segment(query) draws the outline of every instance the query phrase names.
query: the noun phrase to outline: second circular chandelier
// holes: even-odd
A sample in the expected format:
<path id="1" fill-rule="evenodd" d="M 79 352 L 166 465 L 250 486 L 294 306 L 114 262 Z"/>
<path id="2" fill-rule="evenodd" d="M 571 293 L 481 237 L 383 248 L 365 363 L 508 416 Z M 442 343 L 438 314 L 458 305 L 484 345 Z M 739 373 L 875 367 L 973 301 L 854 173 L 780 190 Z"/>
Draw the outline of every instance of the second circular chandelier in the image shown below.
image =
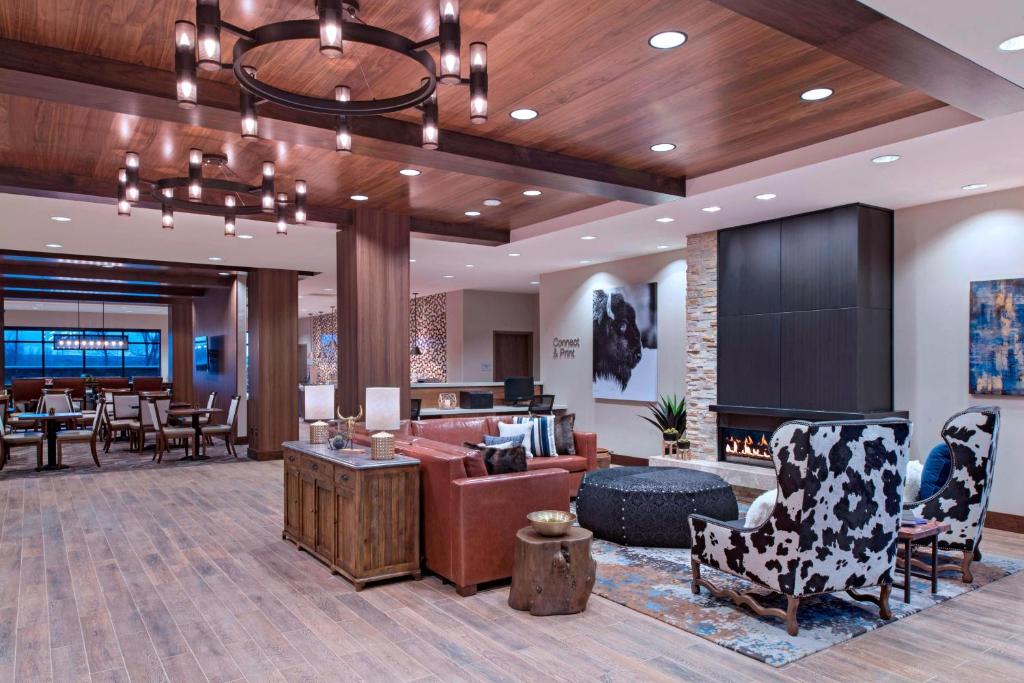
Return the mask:
<path id="1" fill-rule="evenodd" d="M 483 124 L 487 118 L 487 44 L 473 41 L 469 47 L 469 79 L 461 76 L 461 36 L 458 0 L 440 0 L 439 35 L 417 42 L 396 33 L 360 22 L 358 18 L 359 4 L 357 0 L 315 0 L 317 19 L 282 21 L 247 30 L 221 20 L 219 0 L 196 0 L 196 23 L 182 20 L 175 23 L 175 58 L 178 104 L 186 109 L 197 105 L 197 69 L 232 71 L 242 90 L 240 101 L 241 133 L 244 138 L 258 138 L 257 104 L 268 102 L 308 112 L 334 115 L 336 119 L 336 150 L 350 154 L 352 141 L 349 117 L 378 115 L 414 108 L 422 113 L 422 148 L 438 148 L 438 127 L 437 83 L 469 86 L 470 121 Z M 334 89 L 333 98 L 317 98 L 283 89 L 258 80 L 255 68 L 245 63 L 246 55 L 260 47 L 286 41 L 303 39 L 318 40 L 321 55 L 331 58 L 341 57 L 345 40 L 383 48 L 420 64 L 424 73 L 419 87 L 397 96 L 382 99 L 352 100 L 350 86 L 339 84 Z M 237 35 L 231 63 L 221 62 L 221 30 Z M 427 48 L 435 45 L 440 49 L 440 69 Z"/>

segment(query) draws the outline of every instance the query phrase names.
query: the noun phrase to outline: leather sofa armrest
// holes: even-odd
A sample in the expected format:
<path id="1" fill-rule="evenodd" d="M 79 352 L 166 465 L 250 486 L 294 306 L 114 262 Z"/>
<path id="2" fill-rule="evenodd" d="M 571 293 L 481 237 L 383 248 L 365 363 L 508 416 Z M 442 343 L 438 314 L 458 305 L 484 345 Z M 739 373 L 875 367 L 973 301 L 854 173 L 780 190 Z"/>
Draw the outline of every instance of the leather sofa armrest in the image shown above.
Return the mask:
<path id="1" fill-rule="evenodd" d="M 597 437 L 596 433 L 586 432 L 578 432 L 574 431 L 573 434 L 575 450 L 577 455 L 585 457 L 587 461 L 587 471 L 597 470 Z"/>
<path id="2" fill-rule="evenodd" d="M 457 586 L 467 586 L 510 577 L 513 561 L 516 532 L 529 524 L 525 516 L 530 512 L 547 509 L 569 510 L 569 472 L 558 468 L 483 477 L 464 478 L 452 480 L 451 512 L 453 563 L 453 579 Z"/>

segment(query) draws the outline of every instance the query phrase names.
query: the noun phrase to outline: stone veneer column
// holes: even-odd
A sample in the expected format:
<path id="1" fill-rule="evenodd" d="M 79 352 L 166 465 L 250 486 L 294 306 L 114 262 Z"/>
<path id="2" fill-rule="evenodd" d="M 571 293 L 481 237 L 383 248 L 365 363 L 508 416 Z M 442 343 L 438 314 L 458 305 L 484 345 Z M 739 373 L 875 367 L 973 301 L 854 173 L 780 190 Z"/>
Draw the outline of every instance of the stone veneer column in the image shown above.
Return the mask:
<path id="1" fill-rule="evenodd" d="M 686 306 L 687 361 L 686 365 L 687 437 L 690 441 L 692 458 L 717 461 L 717 417 L 708 407 L 717 401 L 717 355 L 718 271 L 717 232 L 708 232 L 687 236 L 687 283 Z"/>

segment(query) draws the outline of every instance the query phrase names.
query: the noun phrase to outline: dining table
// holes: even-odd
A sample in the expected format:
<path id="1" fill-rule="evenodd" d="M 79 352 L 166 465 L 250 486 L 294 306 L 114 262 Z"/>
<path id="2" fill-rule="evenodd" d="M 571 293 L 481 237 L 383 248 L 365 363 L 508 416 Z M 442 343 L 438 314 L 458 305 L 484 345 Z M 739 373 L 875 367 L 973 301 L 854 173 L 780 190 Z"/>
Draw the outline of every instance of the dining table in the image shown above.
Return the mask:
<path id="1" fill-rule="evenodd" d="M 192 427 L 195 433 L 195 439 L 192 457 L 195 460 L 201 460 L 208 459 L 208 456 L 199 454 L 202 437 L 200 418 L 205 415 L 209 416 L 214 414 L 223 412 L 223 410 L 218 408 L 180 407 L 172 408 L 167 411 L 167 415 L 172 417 L 179 418 L 191 417 Z"/>
<path id="2" fill-rule="evenodd" d="M 47 464 L 43 466 L 42 470 L 49 470 L 66 469 L 67 465 L 58 466 L 56 457 L 57 435 L 61 425 L 67 422 L 81 420 L 83 416 L 81 412 L 28 413 L 23 412 L 13 415 L 19 420 L 33 420 L 44 424 L 47 444 Z"/>

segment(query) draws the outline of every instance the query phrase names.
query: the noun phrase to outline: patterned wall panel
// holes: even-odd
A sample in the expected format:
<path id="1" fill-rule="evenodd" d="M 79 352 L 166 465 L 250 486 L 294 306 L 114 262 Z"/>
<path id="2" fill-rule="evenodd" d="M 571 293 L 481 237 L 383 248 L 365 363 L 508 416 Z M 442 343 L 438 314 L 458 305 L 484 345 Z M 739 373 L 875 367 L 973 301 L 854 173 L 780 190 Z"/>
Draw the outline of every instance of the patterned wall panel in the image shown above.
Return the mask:
<path id="1" fill-rule="evenodd" d="M 310 317 L 311 348 L 310 350 L 312 358 L 311 381 L 319 384 L 336 383 L 337 375 L 337 351 L 338 347 L 337 330 L 337 314 L 333 310 L 329 313 Z"/>
<path id="2" fill-rule="evenodd" d="M 413 338 L 413 324 L 410 320 L 410 350 L 417 342 L 423 355 L 411 356 L 411 378 L 428 378 L 443 382 L 447 381 L 446 293 L 435 295 L 420 297 L 416 300 L 418 324 L 418 338 Z M 311 383 L 335 383 L 337 379 L 337 353 L 339 341 L 337 337 L 337 313 L 332 312 L 310 317 L 311 344 L 310 353 L 312 357 Z"/>
<path id="3" fill-rule="evenodd" d="M 417 325 L 410 324 L 410 348 L 418 344 L 423 354 L 411 356 L 411 373 L 413 378 L 427 378 L 442 382 L 447 381 L 447 347 L 446 314 L 446 293 L 435 294 L 435 295 L 420 297 L 416 300 L 417 313 Z M 413 338 L 413 327 L 418 327 L 418 338 Z"/>

